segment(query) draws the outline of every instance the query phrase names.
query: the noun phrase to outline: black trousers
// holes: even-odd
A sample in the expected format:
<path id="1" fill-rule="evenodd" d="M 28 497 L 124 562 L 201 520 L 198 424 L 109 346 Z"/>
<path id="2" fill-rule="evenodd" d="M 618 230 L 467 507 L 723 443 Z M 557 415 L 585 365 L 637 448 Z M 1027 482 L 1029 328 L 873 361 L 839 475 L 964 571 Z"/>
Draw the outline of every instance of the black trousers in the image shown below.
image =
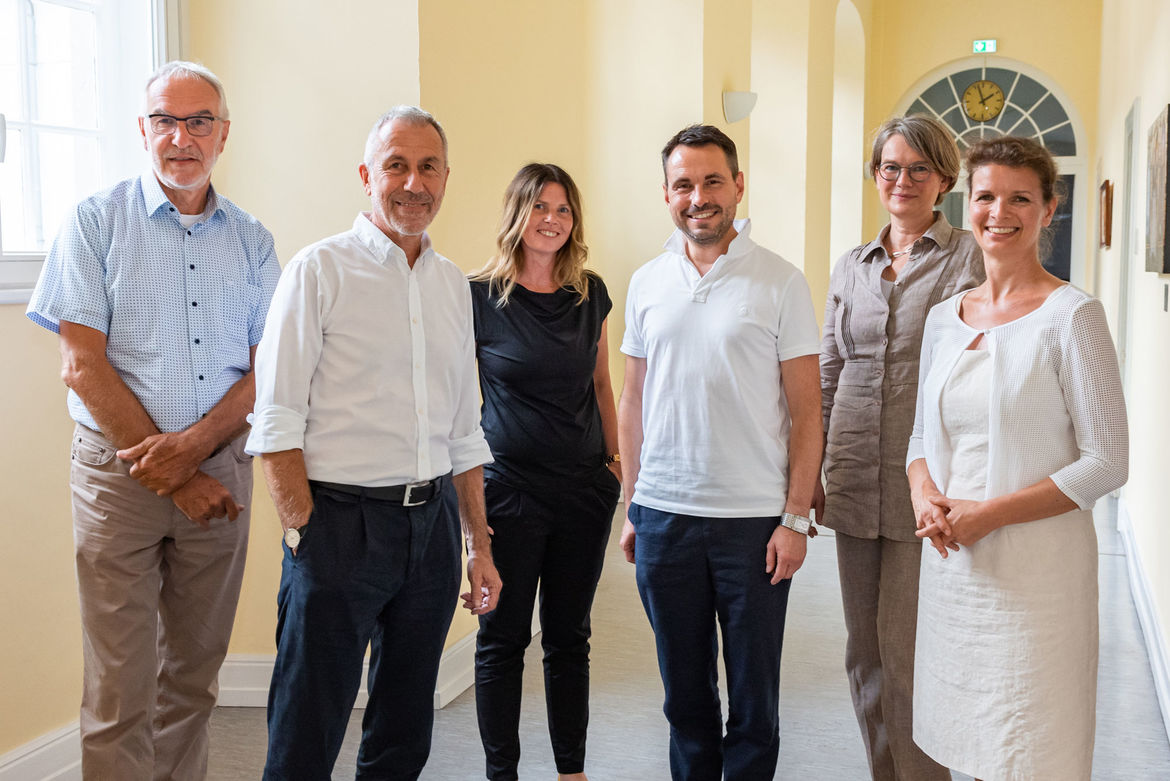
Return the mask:
<path id="1" fill-rule="evenodd" d="M 533 605 L 539 590 L 547 717 L 557 772 L 564 774 L 583 772 L 588 718 L 590 611 L 604 560 L 604 554 L 620 489 L 619 483 L 609 470 L 602 467 L 592 483 L 549 494 L 532 494 L 490 479 L 484 481 L 488 523 L 493 530 L 492 545 L 493 558 L 504 584 L 496 610 L 480 618 L 476 657 L 476 699 L 479 727 L 486 757 L 486 776 L 494 781 L 515 781 L 520 754 L 519 725 L 525 648 L 530 644 Z"/>
<path id="2" fill-rule="evenodd" d="M 410 507 L 314 486 L 314 508 L 296 557 L 286 548 L 278 597 L 277 652 L 268 702 L 269 745 L 264 781 L 329 781 L 360 685 L 364 652 L 370 646 L 368 692 L 355 778 L 406 781 L 418 778 L 429 756 L 433 718 L 433 696 L 442 650 L 458 596 L 461 555 L 457 500 L 451 480 L 443 477 L 439 494 L 426 504 Z"/>

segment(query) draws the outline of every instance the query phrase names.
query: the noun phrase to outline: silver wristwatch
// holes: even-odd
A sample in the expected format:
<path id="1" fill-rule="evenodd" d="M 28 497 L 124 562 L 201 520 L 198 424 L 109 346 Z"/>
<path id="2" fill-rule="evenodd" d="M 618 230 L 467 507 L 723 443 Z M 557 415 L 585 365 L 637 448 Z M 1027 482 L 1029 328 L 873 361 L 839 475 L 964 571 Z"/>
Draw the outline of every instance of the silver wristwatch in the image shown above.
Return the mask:
<path id="1" fill-rule="evenodd" d="M 304 527 L 298 528 L 290 528 L 285 531 L 284 536 L 284 542 L 291 551 L 296 551 L 302 539 Z"/>
<path id="2" fill-rule="evenodd" d="M 808 535 L 812 522 L 809 518 L 792 513 L 785 512 L 782 516 L 781 521 L 781 525 L 800 534 Z"/>

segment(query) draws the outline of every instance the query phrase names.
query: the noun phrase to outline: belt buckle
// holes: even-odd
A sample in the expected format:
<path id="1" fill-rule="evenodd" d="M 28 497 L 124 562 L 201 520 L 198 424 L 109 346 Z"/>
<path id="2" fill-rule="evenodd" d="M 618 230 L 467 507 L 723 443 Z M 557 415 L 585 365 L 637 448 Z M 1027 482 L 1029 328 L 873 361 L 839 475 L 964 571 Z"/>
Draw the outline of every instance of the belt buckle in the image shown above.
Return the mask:
<path id="1" fill-rule="evenodd" d="M 432 481 L 419 481 L 405 484 L 402 506 L 407 507 L 419 506 L 426 503 L 427 499 L 412 501 L 412 494 L 414 489 L 426 487 L 430 485 Z"/>

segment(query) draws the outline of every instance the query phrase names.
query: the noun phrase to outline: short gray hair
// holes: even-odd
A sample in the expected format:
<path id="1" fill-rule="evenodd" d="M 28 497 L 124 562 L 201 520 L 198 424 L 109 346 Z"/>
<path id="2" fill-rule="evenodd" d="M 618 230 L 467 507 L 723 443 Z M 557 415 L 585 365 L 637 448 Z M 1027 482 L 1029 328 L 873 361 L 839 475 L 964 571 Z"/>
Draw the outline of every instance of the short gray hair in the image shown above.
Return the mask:
<path id="1" fill-rule="evenodd" d="M 950 185 L 940 191 L 935 205 L 941 204 L 944 197 L 954 186 L 960 173 L 960 156 L 953 133 L 945 124 L 931 116 L 920 114 L 913 114 L 905 116 L 892 118 L 883 123 L 875 133 L 868 170 L 870 176 L 874 178 L 881 163 L 885 144 L 895 135 L 901 136 L 914 152 L 923 156 L 926 162 L 940 174 L 950 180 Z"/>
<path id="2" fill-rule="evenodd" d="M 159 67 L 149 76 L 145 84 L 144 95 L 148 93 L 151 87 L 156 81 L 174 78 L 200 78 L 210 84 L 215 90 L 220 102 L 220 119 L 229 119 L 229 112 L 224 87 L 219 78 L 210 70 L 201 64 L 188 61 L 175 60 L 166 63 Z M 149 110 L 148 106 L 144 111 Z"/>
<path id="3" fill-rule="evenodd" d="M 374 124 L 367 138 L 362 161 L 368 166 L 372 164 L 374 155 L 381 141 L 381 131 L 384 126 L 395 120 L 402 120 L 411 125 L 429 125 L 435 129 L 441 140 L 444 162 L 448 162 L 448 142 L 445 132 L 439 122 L 428 112 L 418 107 L 406 105 L 396 105 L 381 116 Z"/>

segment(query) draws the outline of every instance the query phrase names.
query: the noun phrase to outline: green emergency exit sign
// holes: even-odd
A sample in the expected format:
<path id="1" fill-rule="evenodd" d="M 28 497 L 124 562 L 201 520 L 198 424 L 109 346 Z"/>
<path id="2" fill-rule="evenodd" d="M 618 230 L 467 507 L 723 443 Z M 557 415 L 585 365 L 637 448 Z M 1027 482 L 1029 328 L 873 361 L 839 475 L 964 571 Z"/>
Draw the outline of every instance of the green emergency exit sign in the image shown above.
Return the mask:
<path id="1" fill-rule="evenodd" d="M 982 54 L 996 52 L 997 48 L 997 43 L 996 39 L 986 39 L 984 40 L 977 40 L 973 42 L 973 52 L 977 54 L 984 53 Z"/>

